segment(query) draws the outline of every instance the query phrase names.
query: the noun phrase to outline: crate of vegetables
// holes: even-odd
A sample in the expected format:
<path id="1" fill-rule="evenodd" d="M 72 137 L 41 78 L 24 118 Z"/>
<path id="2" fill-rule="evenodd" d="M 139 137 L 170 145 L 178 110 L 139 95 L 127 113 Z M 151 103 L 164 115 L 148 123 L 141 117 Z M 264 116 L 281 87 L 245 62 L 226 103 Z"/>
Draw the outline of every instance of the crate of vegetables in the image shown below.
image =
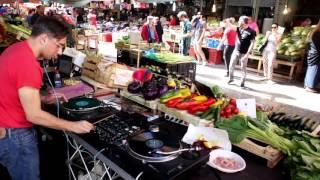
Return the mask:
<path id="1" fill-rule="evenodd" d="M 160 103 L 162 103 L 158 105 L 158 110 L 160 111 L 197 126 L 213 126 L 213 122 L 219 118 L 220 114 L 220 107 L 219 105 L 223 102 L 220 100 L 216 100 L 215 98 L 197 94 L 195 93 L 191 93 L 189 89 L 181 89 L 179 90 L 172 90 L 167 92 L 167 93 L 160 97 Z"/>

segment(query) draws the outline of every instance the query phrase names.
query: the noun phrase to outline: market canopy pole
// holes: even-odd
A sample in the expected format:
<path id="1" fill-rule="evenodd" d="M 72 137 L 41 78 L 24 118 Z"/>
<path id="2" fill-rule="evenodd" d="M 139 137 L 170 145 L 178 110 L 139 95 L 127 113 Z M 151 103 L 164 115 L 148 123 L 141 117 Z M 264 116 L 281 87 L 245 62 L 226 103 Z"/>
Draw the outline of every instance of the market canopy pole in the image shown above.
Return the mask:
<path id="1" fill-rule="evenodd" d="M 261 0 L 253 0 L 253 5 L 252 16 L 255 21 L 259 20 L 258 19 L 258 17 L 260 5 Z"/>

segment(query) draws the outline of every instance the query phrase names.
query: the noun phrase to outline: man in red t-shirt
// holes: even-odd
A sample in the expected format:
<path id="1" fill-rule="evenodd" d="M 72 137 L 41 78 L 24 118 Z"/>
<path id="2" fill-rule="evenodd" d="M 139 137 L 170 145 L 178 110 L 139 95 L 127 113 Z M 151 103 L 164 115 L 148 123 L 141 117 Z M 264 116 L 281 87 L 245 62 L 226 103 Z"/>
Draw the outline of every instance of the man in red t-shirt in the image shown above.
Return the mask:
<path id="1" fill-rule="evenodd" d="M 6 49 L 0 57 L 0 80 L 1 84 L 0 93 L 2 96 L 0 100 L 0 164 L 4 165 L 8 170 L 10 175 L 13 180 L 18 180 L 22 179 L 29 180 L 35 180 L 39 179 L 39 160 L 36 133 L 33 128 L 33 124 L 55 129 L 69 131 L 77 133 L 86 133 L 93 129 L 93 125 L 86 121 L 73 122 L 60 119 L 46 112 L 41 109 L 41 99 L 46 99 L 40 96 L 39 90 L 42 84 L 42 70 L 37 59 L 39 58 L 50 59 L 62 53 L 62 48 L 66 42 L 66 37 L 69 33 L 68 29 L 63 23 L 52 17 L 41 17 L 33 27 L 31 36 L 28 40 L 14 44 Z"/>

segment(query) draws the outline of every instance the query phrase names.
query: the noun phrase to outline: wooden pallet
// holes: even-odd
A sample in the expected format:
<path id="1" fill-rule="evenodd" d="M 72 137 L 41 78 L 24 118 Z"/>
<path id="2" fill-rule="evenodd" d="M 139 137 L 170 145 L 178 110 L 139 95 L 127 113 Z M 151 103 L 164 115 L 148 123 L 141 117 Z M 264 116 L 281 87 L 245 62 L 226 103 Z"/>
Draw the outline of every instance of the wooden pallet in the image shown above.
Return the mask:
<path id="1" fill-rule="evenodd" d="M 233 144 L 236 146 L 251 153 L 263 158 L 267 160 L 267 167 L 272 168 L 276 166 L 278 162 L 280 162 L 284 156 L 284 155 L 281 151 L 276 149 L 269 145 L 263 146 L 264 145 L 259 145 L 251 140 L 249 139 L 244 139 L 241 143 L 237 144 Z"/>
<path id="2" fill-rule="evenodd" d="M 139 104 L 149 108 L 155 111 L 157 110 L 159 102 L 159 100 L 148 101 L 143 98 L 141 94 L 132 94 L 127 91 L 128 90 L 123 90 L 120 92 L 120 96 L 124 97 L 125 98 L 135 102 Z"/>
<path id="3" fill-rule="evenodd" d="M 166 104 L 163 104 L 159 103 L 158 107 L 158 111 L 163 112 L 167 114 L 177 118 L 184 121 L 188 124 L 190 123 L 196 126 L 209 127 L 214 127 L 213 122 L 214 121 L 208 121 L 204 119 L 202 119 L 196 116 L 190 114 L 186 111 L 178 110 L 174 108 L 169 108 L 164 105 Z"/>

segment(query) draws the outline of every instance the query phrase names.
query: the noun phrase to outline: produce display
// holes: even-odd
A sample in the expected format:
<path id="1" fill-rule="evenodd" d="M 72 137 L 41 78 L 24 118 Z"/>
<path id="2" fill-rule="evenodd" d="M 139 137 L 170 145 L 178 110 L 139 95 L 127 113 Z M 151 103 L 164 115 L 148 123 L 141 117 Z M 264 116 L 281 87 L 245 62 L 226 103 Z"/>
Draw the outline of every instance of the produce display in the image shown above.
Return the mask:
<path id="1" fill-rule="evenodd" d="M 281 41 L 277 48 L 277 54 L 279 55 L 283 55 L 291 57 L 301 57 L 303 51 L 306 47 L 307 43 L 307 38 L 308 34 L 312 31 L 312 28 L 310 27 L 294 27 L 293 31 L 290 33 L 283 36 Z M 281 57 L 282 56 L 278 57 L 281 58 Z"/>
<path id="2" fill-rule="evenodd" d="M 136 94 L 140 93 L 142 94 L 144 99 L 147 100 L 154 100 L 158 98 L 169 90 L 169 87 L 166 78 L 153 76 L 153 74 L 149 71 L 145 69 L 142 69 L 135 71 L 133 75 L 134 81 L 129 84 L 127 89 L 129 93 Z"/>
<path id="3" fill-rule="evenodd" d="M 143 55 L 146 57 L 150 59 L 152 59 L 161 62 L 171 64 L 169 63 L 186 62 L 192 62 L 195 60 L 190 56 L 184 56 L 176 53 L 166 52 L 162 52 L 156 53 L 149 51 L 148 51 Z"/>
<path id="4" fill-rule="evenodd" d="M 292 130 L 304 130 L 309 132 L 313 132 L 320 124 L 320 121 L 314 120 L 312 120 L 308 118 L 304 118 L 298 115 L 292 116 L 287 115 L 283 112 L 273 112 L 273 113 L 269 115 L 269 119 L 274 123 L 283 128 L 286 128 Z"/>
<path id="5" fill-rule="evenodd" d="M 265 39 L 265 35 L 263 34 L 259 34 L 255 37 L 255 41 L 253 49 L 253 53 L 257 55 L 261 55 L 261 52 L 259 52 L 259 48 L 264 44 L 265 40 L 264 37 Z"/>
<path id="6" fill-rule="evenodd" d="M 183 110 L 190 114 L 209 121 L 214 121 L 219 119 L 220 115 L 228 118 L 239 113 L 239 111 L 236 107 L 236 102 L 234 98 L 229 99 L 223 96 L 223 95 L 220 91 L 217 86 L 213 86 L 211 90 L 215 97 L 209 97 L 195 93 L 191 93 L 189 89 L 171 90 L 166 93 L 160 97 L 160 103 L 164 104 L 169 108 L 174 108 L 178 110 Z"/>
<path id="7" fill-rule="evenodd" d="M 278 126 L 270 121 L 266 113 L 261 111 L 257 111 L 257 118 L 253 119 L 245 116 L 239 115 L 234 116 L 229 119 L 220 118 L 216 123 L 217 127 L 225 130 L 228 132 L 230 141 L 234 144 L 238 144 L 239 143 L 246 138 L 252 139 L 267 143 L 280 150 L 284 153 L 288 155 L 285 161 L 287 167 L 289 168 L 291 179 L 297 180 L 304 179 L 320 179 L 320 140 L 318 137 L 314 137 L 303 131 L 283 129 Z"/>

